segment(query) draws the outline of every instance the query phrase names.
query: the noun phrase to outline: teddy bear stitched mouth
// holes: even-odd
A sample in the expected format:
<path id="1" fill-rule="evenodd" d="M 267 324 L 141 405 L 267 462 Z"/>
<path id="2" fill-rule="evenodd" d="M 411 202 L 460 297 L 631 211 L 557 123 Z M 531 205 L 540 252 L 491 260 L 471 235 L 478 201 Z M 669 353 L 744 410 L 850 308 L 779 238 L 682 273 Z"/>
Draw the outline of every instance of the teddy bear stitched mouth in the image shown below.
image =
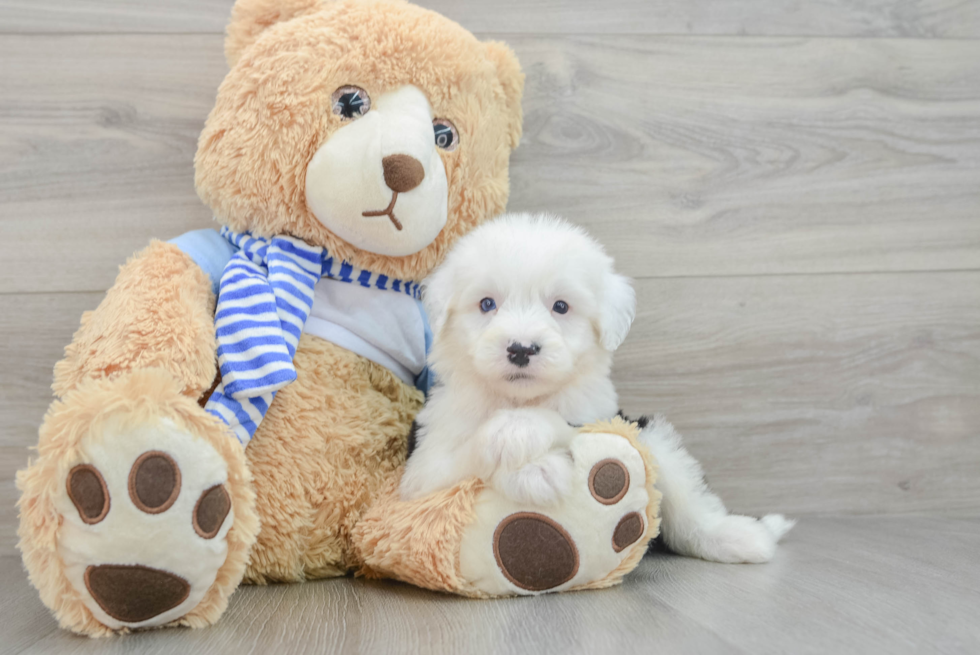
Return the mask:
<path id="1" fill-rule="evenodd" d="M 362 216 L 367 217 L 373 217 L 387 215 L 398 231 L 402 231 L 403 227 L 399 220 L 395 216 L 393 211 L 398 195 L 398 191 L 393 191 L 392 199 L 387 207 L 383 210 L 362 212 Z"/>

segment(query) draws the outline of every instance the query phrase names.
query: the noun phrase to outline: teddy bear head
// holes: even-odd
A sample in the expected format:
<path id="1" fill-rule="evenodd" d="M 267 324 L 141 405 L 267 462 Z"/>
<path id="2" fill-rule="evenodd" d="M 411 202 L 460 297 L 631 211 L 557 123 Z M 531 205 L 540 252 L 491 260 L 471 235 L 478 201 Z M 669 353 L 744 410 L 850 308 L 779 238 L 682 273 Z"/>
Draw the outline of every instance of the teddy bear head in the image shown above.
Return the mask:
<path id="1" fill-rule="evenodd" d="M 292 234 L 362 268 L 405 279 L 421 279 L 439 262 L 456 239 L 483 220 L 503 211 L 508 197 L 508 157 L 520 138 L 523 77 L 514 53 L 502 43 L 480 41 L 457 24 L 436 13 L 399 0 L 237 0 L 225 44 L 230 67 L 199 140 L 195 163 L 197 192 L 224 226 L 262 236 Z"/>

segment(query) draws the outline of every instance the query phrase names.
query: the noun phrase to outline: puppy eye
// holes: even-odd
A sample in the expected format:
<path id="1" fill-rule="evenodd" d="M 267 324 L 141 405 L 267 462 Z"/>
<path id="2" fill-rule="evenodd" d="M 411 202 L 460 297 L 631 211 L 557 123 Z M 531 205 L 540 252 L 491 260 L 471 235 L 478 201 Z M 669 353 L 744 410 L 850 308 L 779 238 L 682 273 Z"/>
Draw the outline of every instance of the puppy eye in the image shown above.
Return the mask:
<path id="1" fill-rule="evenodd" d="M 554 303 L 553 307 L 553 311 L 559 314 L 565 314 L 568 312 L 569 308 L 568 304 L 563 300 L 559 300 Z"/>
<path id="2" fill-rule="evenodd" d="M 360 87 L 350 85 L 346 85 L 337 89 L 332 96 L 332 113 L 346 120 L 355 119 L 361 117 L 369 111 L 371 106 L 371 102 L 367 93 Z"/>
<path id="3" fill-rule="evenodd" d="M 480 304 L 480 308 L 482 312 L 486 313 L 491 311 L 495 309 L 496 307 L 495 301 L 491 298 L 487 297 L 481 300 Z"/>
<path id="4" fill-rule="evenodd" d="M 459 136 L 456 128 L 451 121 L 444 119 L 434 119 L 433 126 L 436 146 L 444 150 L 449 151 L 455 150 L 459 142 Z"/>

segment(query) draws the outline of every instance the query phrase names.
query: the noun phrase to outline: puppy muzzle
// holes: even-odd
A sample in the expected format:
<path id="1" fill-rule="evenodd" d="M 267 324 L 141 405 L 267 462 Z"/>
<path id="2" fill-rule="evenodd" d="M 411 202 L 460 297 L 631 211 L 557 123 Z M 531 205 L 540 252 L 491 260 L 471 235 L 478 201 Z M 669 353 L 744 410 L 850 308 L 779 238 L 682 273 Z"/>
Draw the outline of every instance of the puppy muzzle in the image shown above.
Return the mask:
<path id="1" fill-rule="evenodd" d="M 517 342 L 513 342 L 507 347 L 508 359 L 511 363 L 519 368 L 523 368 L 529 365 L 532 356 L 537 355 L 541 349 L 540 345 L 533 343 L 527 346 Z"/>

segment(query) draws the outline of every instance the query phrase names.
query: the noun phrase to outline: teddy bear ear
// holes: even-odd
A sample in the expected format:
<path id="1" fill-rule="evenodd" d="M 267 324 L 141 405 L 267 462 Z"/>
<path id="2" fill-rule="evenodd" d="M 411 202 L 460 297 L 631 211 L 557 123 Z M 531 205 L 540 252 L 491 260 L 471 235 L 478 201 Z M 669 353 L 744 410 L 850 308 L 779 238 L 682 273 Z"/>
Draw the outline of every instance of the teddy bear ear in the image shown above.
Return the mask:
<path id="1" fill-rule="evenodd" d="M 495 66 L 498 78 L 502 86 L 505 97 L 505 109 L 507 113 L 507 122 L 511 139 L 511 149 L 516 148 L 520 140 L 522 129 L 522 112 L 521 103 L 524 86 L 524 75 L 521 70 L 519 61 L 510 47 L 503 43 L 494 41 L 485 42 L 488 56 Z"/>
<path id="2" fill-rule="evenodd" d="M 321 8 L 328 0 L 235 0 L 225 41 L 225 53 L 229 68 L 233 66 L 245 51 L 259 36 L 263 31 L 274 24 L 314 12 Z"/>

